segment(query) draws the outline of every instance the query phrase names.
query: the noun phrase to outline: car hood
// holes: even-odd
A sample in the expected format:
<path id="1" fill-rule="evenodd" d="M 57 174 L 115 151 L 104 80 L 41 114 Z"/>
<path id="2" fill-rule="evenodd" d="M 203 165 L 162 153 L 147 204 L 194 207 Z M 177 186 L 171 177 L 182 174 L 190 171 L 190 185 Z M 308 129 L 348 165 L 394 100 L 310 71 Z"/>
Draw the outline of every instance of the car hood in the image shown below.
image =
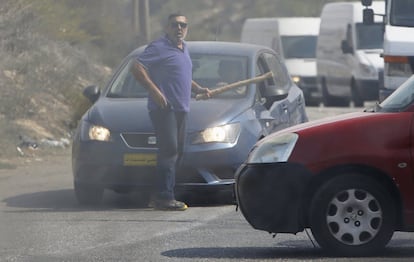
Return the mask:
<path id="1" fill-rule="evenodd" d="M 332 154 L 337 151 L 339 145 L 343 154 L 349 153 L 351 155 L 364 150 L 372 150 L 374 147 L 378 151 L 388 148 L 402 138 L 408 140 L 412 114 L 408 113 L 365 112 L 354 112 L 308 122 L 291 127 L 272 134 L 262 140 L 270 139 L 271 137 L 287 133 L 297 133 L 299 136 L 298 144 L 302 145 L 297 148 L 312 148 L 316 150 L 314 156 L 317 157 L 317 148 L 324 148 L 325 152 L 332 150 Z M 302 152 L 307 155 L 310 152 Z"/>
<path id="2" fill-rule="evenodd" d="M 88 112 L 87 117 L 89 122 L 107 127 L 111 130 L 118 132 L 152 132 L 152 126 L 148 114 L 146 99 L 121 99 L 101 98 L 96 102 Z M 197 101 L 193 99 L 190 105 L 190 112 L 188 118 L 188 122 L 187 126 L 189 131 L 200 130 L 209 127 L 228 123 L 250 107 L 251 103 L 249 99 L 236 99 L 232 100 L 224 99 L 214 99 Z"/>
<path id="3" fill-rule="evenodd" d="M 382 52 L 383 54 L 383 50 L 381 49 L 367 49 L 363 50 L 357 50 L 357 56 L 359 56 L 359 61 L 363 61 L 363 63 L 370 65 L 378 69 L 382 69 L 384 66 L 384 62 L 382 57 L 381 56 Z"/>
<path id="4" fill-rule="evenodd" d="M 324 118 L 303 123 L 295 126 L 290 127 L 280 132 L 294 132 L 296 133 L 307 132 L 307 130 L 314 130 L 329 127 L 327 126 L 342 125 L 343 122 L 344 123 L 351 121 L 360 121 L 358 120 L 364 121 L 361 119 L 374 115 L 374 113 L 360 112 L 352 112 Z"/>
<path id="5" fill-rule="evenodd" d="M 277 136 L 290 132 L 296 133 L 299 137 L 289 158 L 289 161 L 303 164 L 316 173 L 331 166 L 336 166 L 345 165 L 351 163 L 378 163 L 379 159 L 386 159 L 398 152 L 406 152 L 407 157 L 409 155 L 410 141 L 410 131 L 413 114 L 409 113 L 362 112 L 355 112 L 301 124 L 272 134 L 263 139 L 258 143 L 263 143 Z"/>

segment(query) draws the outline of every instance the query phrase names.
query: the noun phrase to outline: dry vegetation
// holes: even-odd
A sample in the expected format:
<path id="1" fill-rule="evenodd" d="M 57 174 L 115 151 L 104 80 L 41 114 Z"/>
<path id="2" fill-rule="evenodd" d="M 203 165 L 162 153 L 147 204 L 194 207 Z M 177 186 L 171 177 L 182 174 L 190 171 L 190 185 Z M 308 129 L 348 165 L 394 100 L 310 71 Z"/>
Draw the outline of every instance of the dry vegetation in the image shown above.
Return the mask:
<path id="1" fill-rule="evenodd" d="M 5 159 L 40 154 L 47 149 L 38 142 L 46 139 L 59 142 L 62 138 L 70 140 L 71 133 L 81 115 L 90 106 L 81 93 L 85 86 L 95 84 L 102 87 L 109 77 L 112 70 L 127 53 L 136 47 L 146 43 L 139 33 L 132 30 L 131 7 L 132 0 L 59 0 L 1 0 L 0 9 L 0 167 L 8 166 Z M 329 0 L 302 1 L 290 0 L 245 0 L 237 1 L 207 0 L 199 1 L 177 0 L 150 0 L 151 37 L 155 39 L 161 32 L 160 22 L 167 14 L 179 10 L 187 15 L 192 24 L 188 40 L 213 40 L 238 41 L 243 21 L 248 17 L 279 16 L 318 16 L 322 5 Z M 39 144 L 38 150 L 31 152 L 17 152 L 17 146 L 22 143 L 22 136 L 25 141 L 33 141 Z"/>
<path id="2" fill-rule="evenodd" d="M 88 105 L 87 101 L 81 96 L 81 90 L 88 84 L 101 84 L 103 80 L 107 78 L 111 70 L 101 64 L 96 63 L 87 53 L 76 48 L 63 41 L 50 39 L 36 30 L 37 21 L 33 9 L 24 1 L 2 1 L 0 12 L 0 28 L 2 37 L 0 39 L 0 132 L 0 159 L 23 155 L 17 151 L 17 146 L 22 143 L 22 137 L 38 143 L 40 149 L 40 140 L 45 139 L 53 141 L 63 138 L 70 138 L 70 133 L 80 115 Z M 22 150 L 27 149 L 22 145 Z"/>

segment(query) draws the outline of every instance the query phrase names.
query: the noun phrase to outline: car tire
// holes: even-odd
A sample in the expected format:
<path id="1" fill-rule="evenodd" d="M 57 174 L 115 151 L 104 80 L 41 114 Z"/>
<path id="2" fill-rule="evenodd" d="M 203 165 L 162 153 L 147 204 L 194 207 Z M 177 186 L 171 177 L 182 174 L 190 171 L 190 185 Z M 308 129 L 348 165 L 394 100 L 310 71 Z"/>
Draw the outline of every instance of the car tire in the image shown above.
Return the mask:
<path id="1" fill-rule="evenodd" d="M 363 107 L 364 105 L 364 101 L 361 96 L 359 92 L 359 89 L 355 81 L 352 81 L 351 88 L 351 92 L 352 100 L 353 102 L 355 107 Z"/>
<path id="2" fill-rule="evenodd" d="M 79 204 L 82 205 L 99 205 L 102 201 L 104 189 L 98 186 L 86 184 L 76 183 L 75 181 L 74 186 L 74 188 L 75 194 Z"/>
<path id="3" fill-rule="evenodd" d="M 392 237 L 394 231 L 396 218 L 392 198 L 385 188 L 373 179 L 362 175 L 354 174 L 342 175 L 332 179 L 320 187 L 313 198 L 311 203 L 310 220 L 311 231 L 319 245 L 327 252 L 335 255 L 354 256 L 365 256 L 380 252 L 386 245 Z"/>
<path id="4" fill-rule="evenodd" d="M 349 106 L 349 99 L 345 98 L 339 97 L 334 96 L 329 93 L 326 82 L 326 79 L 322 79 L 321 87 L 322 89 L 322 101 L 325 107 L 345 107 Z"/>

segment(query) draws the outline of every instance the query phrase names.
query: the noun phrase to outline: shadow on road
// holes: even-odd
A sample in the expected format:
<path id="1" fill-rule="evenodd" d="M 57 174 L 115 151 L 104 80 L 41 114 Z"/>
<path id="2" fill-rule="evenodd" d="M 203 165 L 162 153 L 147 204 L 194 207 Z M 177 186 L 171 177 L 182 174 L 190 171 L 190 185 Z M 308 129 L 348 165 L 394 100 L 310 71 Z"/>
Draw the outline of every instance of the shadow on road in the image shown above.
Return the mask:
<path id="1" fill-rule="evenodd" d="M 24 212 L 28 211 L 33 212 L 40 211 L 38 212 L 53 211 L 70 211 L 93 210 L 126 209 L 148 209 L 146 201 L 143 201 L 138 193 L 122 194 L 117 194 L 110 191 L 105 192 L 102 204 L 95 206 L 83 206 L 79 205 L 76 199 L 75 194 L 73 189 L 64 189 L 62 190 L 46 191 L 23 194 L 7 198 L 2 200 L 8 207 L 25 208 L 28 210 L 11 211 L 14 212 Z M 205 201 L 207 202 L 192 202 L 190 206 L 216 206 L 221 204 L 216 201 L 212 202 Z"/>
<path id="2" fill-rule="evenodd" d="M 164 252 L 161 255 L 172 258 L 181 258 L 204 259 L 264 259 L 285 258 L 308 259 L 321 257 L 323 254 L 319 248 L 302 248 L 274 247 L 271 248 L 267 247 L 212 247 L 208 248 L 202 247 L 197 248 L 191 248 L 177 249 Z M 298 243 L 298 247 L 302 244 Z"/>
<path id="3" fill-rule="evenodd" d="M 276 259 L 274 258 L 283 259 L 319 259 L 328 257 L 337 260 L 342 260 L 341 257 L 336 257 L 328 256 L 318 247 L 302 247 L 307 245 L 304 240 L 297 240 L 296 243 L 297 247 L 286 247 L 284 246 L 280 247 L 276 246 L 271 248 L 267 247 L 201 247 L 177 249 L 164 252 L 160 255 L 171 258 L 177 258 L 206 259 Z M 378 254 L 377 258 L 409 258 L 414 257 L 414 246 L 398 247 L 391 246 L 386 248 L 382 252 Z M 355 261 L 358 261 L 362 258 L 343 258 L 343 259 Z M 375 259 L 375 257 L 365 257 L 362 259 L 369 261 Z"/>

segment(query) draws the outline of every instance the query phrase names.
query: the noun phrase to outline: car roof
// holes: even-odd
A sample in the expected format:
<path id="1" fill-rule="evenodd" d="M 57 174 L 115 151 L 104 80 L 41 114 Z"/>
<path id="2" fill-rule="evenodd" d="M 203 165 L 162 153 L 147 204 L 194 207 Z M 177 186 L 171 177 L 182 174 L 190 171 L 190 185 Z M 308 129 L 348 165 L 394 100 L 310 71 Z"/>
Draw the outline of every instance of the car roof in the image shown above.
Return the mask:
<path id="1" fill-rule="evenodd" d="M 244 43 L 236 42 L 210 41 L 185 41 L 191 53 L 220 54 L 242 56 L 255 57 L 257 53 L 265 51 L 275 53 L 273 49 L 264 46 L 253 44 Z M 141 52 L 146 46 L 141 46 L 133 51 L 130 55 L 135 55 Z"/>

